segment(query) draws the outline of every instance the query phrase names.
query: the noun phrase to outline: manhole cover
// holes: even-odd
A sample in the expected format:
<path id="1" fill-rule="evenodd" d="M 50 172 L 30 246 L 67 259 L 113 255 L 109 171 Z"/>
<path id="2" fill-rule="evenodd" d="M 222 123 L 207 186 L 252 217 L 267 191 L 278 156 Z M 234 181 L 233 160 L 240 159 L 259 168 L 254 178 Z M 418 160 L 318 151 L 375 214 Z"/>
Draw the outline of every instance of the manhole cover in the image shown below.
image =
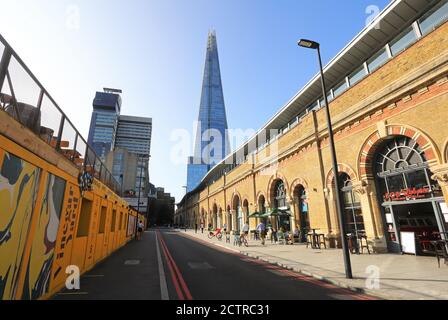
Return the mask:
<path id="1" fill-rule="evenodd" d="M 126 260 L 124 264 L 127 265 L 138 265 L 140 264 L 140 260 Z"/>

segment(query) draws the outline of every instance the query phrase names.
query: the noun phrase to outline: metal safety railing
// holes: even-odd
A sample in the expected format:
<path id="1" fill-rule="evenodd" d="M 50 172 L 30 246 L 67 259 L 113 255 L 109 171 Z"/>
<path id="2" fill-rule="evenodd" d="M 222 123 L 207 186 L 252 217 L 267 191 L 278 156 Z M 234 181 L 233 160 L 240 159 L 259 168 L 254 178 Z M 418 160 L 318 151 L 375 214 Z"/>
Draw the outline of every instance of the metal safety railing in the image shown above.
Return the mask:
<path id="1" fill-rule="evenodd" d="M 31 130 L 41 139 L 64 156 L 83 172 L 88 174 L 102 182 L 119 195 L 121 191 L 121 186 L 94 151 L 88 144 L 67 116 L 11 47 L 0 34 L 0 110 L 2 110 Z"/>

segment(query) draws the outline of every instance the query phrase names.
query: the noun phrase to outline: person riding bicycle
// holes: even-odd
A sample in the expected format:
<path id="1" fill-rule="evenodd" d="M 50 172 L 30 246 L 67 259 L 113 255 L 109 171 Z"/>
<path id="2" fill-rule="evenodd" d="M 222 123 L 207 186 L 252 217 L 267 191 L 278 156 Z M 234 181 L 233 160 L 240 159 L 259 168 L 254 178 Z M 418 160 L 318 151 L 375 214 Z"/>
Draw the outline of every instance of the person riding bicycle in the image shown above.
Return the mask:
<path id="1" fill-rule="evenodd" d="M 219 236 L 217 235 L 222 234 L 222 230 L 221 228 L 217 228 L 215 231 L 211 230 L 209 232 L 210 236 L 214 237 L 215 236 Z"/>
<path id="2" fill-rule="evenodd" d="M 242 229 L 242 231 L 241 238 L 245 238 L 246 242 L 248 240 L 249 228 L 250 230 L 249 224 L 246 222 Z"/>

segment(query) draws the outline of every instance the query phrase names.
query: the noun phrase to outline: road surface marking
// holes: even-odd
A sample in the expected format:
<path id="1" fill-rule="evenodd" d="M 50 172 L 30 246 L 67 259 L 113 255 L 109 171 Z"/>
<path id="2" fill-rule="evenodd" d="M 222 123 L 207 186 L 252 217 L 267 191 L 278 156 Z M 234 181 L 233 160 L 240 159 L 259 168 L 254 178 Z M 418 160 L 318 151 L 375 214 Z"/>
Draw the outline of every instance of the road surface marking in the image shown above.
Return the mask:
<path id="1" fill-rule="evenodd" d="M 171 254 L 164 240 L 162 235 L 161 234 L 160 241 L 161 239 L 162 248 L 164 248 L 167 255 L 173 266 L 180 283 L 187 299 L 188 300 L 193 300 L 192 296 L 186 283 L 180 271 Z"/>
<path id="2" fill-rule="evenodd" d="M 212 242 L 208 242 L 206 241 L 187 234 L 185 237 L 211 248 L 219 249 L 215 247 L 219 247 L 221 250 L 219 251 L 225 251 L 229 254 L 239 257 L 241 260 L 245 262 L 257 264 L 264 267 L 269 271 L 277 270 L 294 278 L 297 280 L 306 282 L 328 289 L 333 290 L 337 295 L 341 295 L 347 297 L 357 300 L 378 300 L 377 298 L 361 293 L 355 292 L 349 289 L 343 288 L 309 276 L 293 271 L 284 268 L 272 263 L 252 257 L 245 255 L 241 251 L 231 248 Z M 185 236 L 181 233 L 180 235 Z"/>
<path id="3" fill-rule="evenodd" d="M 180 301 L 181 300 L 185 300 L 184 296 L 181 289 L 178 281 L 174 272 L 174 270 L 170 260 L 169 259 L 164 246 L 162 245 L 162 250 L 164 254 L 165 259 L 169 269 L 171 278 L 177 294 Z M 161 237 L 160 231 L 156 231 L 159 236 Z M 159 238 L 160 244 L 162 244 L 162 242 Z"/>
<path id="4" fill-rule="evenodd" d="M 140 264 L 140 260 L 126 260 L 124 264 L 127 265 L 138 265 Z"/>
<path id="5" fill-rule="evenodd" d="M 164 268 L 160 251 L 159 242 L 157 233 L 155 233 L 156 239 L 156 245 L 158 262 L 159 274 L 160 281 L 161 299 L 164 300 L 169 300 L 169 295 L 167 287 L 166 276 Z"/>

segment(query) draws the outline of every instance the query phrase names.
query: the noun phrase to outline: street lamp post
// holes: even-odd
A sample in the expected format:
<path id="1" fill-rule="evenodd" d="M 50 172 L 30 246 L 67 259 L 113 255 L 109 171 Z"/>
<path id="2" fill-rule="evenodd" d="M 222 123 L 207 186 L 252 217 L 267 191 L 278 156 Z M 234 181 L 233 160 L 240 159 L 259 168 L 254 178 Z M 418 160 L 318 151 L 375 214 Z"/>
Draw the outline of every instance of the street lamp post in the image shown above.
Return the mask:
<path id="1" fill-rule="evenodd" d="M 185 230 L 186 232 L 187 224 L 188 207 L 188 186 L 183 186 L 183 188 L 185 188 L 186 195 L 185 204 L 185 213 L 184 217 L 185 221 Z"/>
<path id="2" fill-rule="evenodd" d="M 333 131 L 330 112 L 325 81 L 320 50 L 320 44 L 314 41 L 302 39 L 298 43 L 298 45 L 305 48 L 317 50 L 320 70 L 322 88 L 325 105 L 327 123 L 329 138 L 329 140 L 334 176 L 336 195 L 336 204 L 340 227 L 341 234 L 346 276 L 348 279 L 352 279 L 352 271 L 350 257 L 346 235 L 346 229 L 345 218 L 343 214 L 340 183 L 339 178 L 338 164 L 335 147 Z"/>
<path id="3" fill-rule="evenodd" d="M 138 199 L 137 210 L 136 229 L 136 237 L 137 239 L 138 224 L 140 208 L 141 194 L 142 186 L 142 182 L 143 174 L 144 164 L 143 160 L 145 160 L 145 157 L 143 156 L 139 156 L 138 159 L 138 167 L 140 164 L 140 171 L 139 186 Z"/>

